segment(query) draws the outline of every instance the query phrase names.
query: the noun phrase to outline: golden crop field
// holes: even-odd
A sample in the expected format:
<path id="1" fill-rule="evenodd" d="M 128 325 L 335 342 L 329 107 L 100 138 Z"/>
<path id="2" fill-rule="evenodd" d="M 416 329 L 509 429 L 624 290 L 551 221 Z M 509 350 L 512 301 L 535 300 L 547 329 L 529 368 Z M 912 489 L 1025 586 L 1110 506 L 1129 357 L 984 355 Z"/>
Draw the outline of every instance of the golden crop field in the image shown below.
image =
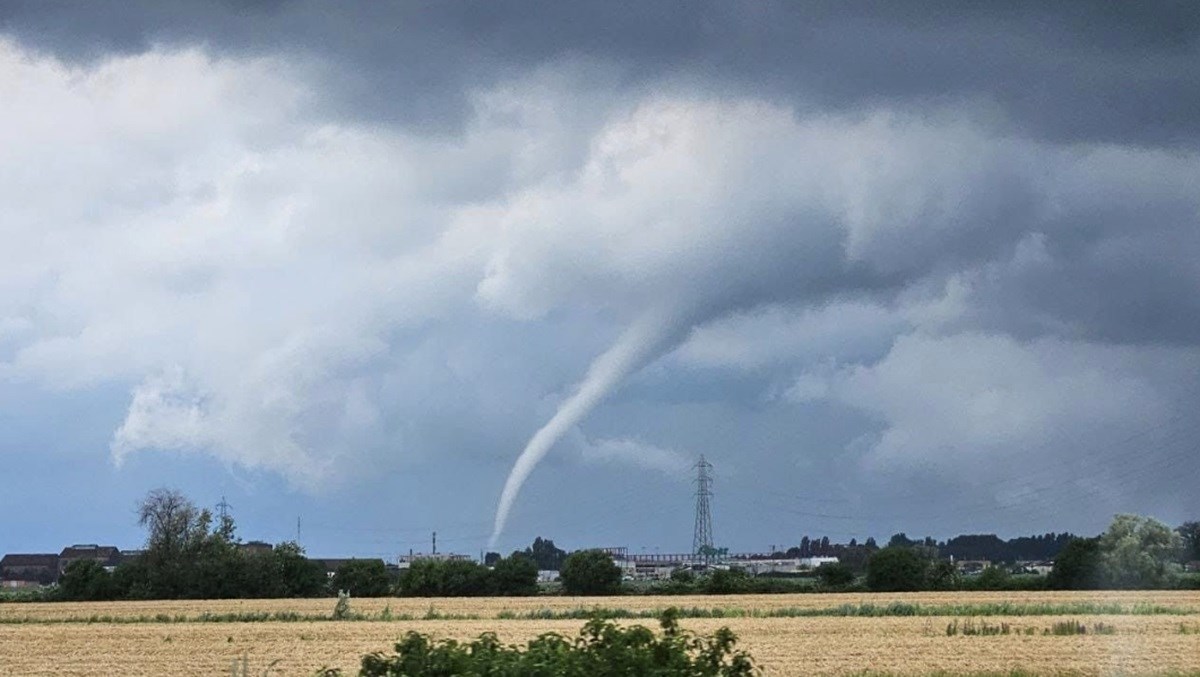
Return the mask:
<path id="1" fill-rule="evenodd" d="M 946 636 L 946 625 L 956 618 L 943 616 L 684 619 L 682 626 L 705 633 L 722 626 L 731 627 L 768 675 L 837 675 L 870 670 L 911 675 L 940 671 L 970 673 L 1019 669 L 1038 673 L 1096 675 L 1200 671 L 1200 593 L 1155 592 L 1082 594 L 928 593 L 909 595 L 811 595 L 666 598 L 662 597 L 490 599 L 352 600 L 354 611 L 378 613 L 388 604 L 394 613 L 422 614 L 432 605 L 443 612 L 492 618 L 486 620 L 191 622 L 62 623 L 101 614 L 129 619 L 242 611 L 293 611 L 317 617 L 332 610 L 334 600 L 288 600 L 33 604 L 0 604 L 0 673 L 19 675 L 228 675 L 233 660 L 247 657 L 252 674 L 261 674 L 273 661 L 275 675 L 305 675 L 325 666 L 342 668 L 352 675 L 362 653 L 389 650 L 396 639 L 410 630 L 466 640 L 488 630 L 511 642 L 522 642 L 549 630 L 574 636 L 582 620 L 496 620 L 499 612 L 600 605 L 625 609 L 656 609 L 671 605 L 739 609 L 801 608 L 901 601 L 935 605 L 1011 602 L 1035 604 L 1087 602 L 1159 605 L 1180 609 L 1180 614 L 1067 616 L 1058 615 L 992 616 L 973 619 L 1011 627 L 1011 634 L 991 636 Z M 1066 620 L 1110 626 L 1114 633 L 1061 636 L 1043 634 L 1054 622 Z M 652 625 L 653 620 L 619 621 Z"/>
<path id="2" fill-rule="evenodd" d="M 798 608 L 827 608 L 845 605 L 872 604 L 883 605 L 900 602 L 934 606 L 1005 603 L 1020 604 L 1061 604 L 1084 603 L 1134 605 L 1151 604 L 1200 613 L 1200 591 L 1117 591 L 1083 592 L 1060 591 L 1056 592 L 957 592 L 725 595 L 585 597 L 555 596 L 518 598 L 359 598 L 351 600 L 354 611 L 370 615 L 380 614 L 387 607 L 394 615 L 424 616 L 430 609 L 445 615 L 471 615 L 482 619 L 493 618 L 502 611 L 521 613 L 543 609 L 560 611 L 594 607 L 627 609 L 632 611 L 661 609 L 669 606 L 755 610 Z M 292 612 L 307 616 L 328 615 L 333 609 L 334 599 L 213 600 L 92 602 L 0 604 L 0 620 L 29 618 L 42 620 L 104 616 L 116 618 L 137 618 L 160 614 L 196 616 L 205 613 L 215 614 Z"/>

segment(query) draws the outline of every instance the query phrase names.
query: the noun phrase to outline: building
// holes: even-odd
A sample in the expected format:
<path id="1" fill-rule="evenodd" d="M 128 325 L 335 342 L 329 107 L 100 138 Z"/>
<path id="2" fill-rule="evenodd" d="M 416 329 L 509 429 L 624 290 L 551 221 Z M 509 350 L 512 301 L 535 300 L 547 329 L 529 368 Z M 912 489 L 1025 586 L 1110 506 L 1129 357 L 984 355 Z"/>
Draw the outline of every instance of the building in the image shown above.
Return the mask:
<path id="1" fill-rule="evenodd" d="M 122 560 L 120 549 L 114 546 L 102 546 L 94 544 L 77 544 L 65 548 L 58 557 L 58 572 L 60 576 L 71 563 L 81 560 L 91 560 L 98 563 L 111 573 Z"/>
<path id="2" fill-rule="evenodd" d="M 345 564 L 354 561 L 350 558 L 320 558 L 313 560 L 322 565 L 328 579 L 333 579 L 340 567 Z"/>
<path id="3" fill-rule="evenodd" d="M 666 554 L 654 553 L 630 553 L 626 547 L 594 548 L 611 556 L 614 562 L 622 571 L 623 578 L 627 580 L 661 580 L 668 579 L 673 571 L 682 567 L 688 567 L 699 563 L 698 559 L 694 554 L 670 553 Z"/>
<path id="4" fill-rule="evenodd" d="M 401 569 L 406 569 L 410 567 L 413 562 L 422 561 L 437 561 L 441 562 L 458 561 L 474 561 L 474 558 L 468 555 L 449 553 L 410 553 L 407 555 L 400 555 L 398 559 L 398 567 Z"/>
<path id="5" fill-rule="evenodd" d="M 1017 571 L 1023 573 L 1043 575 L 1047 575 L 1051 573 L 1054 565 L 1053 561 L 1017 561 L 1016 566 L 1018 567 Z"/>
<path id="6" fill-rule="evenodd" d="M 986 569 L 992 566 L 990 560 L 958 560 L 953 563 L 957 570 L 963 574 L 970 575 L 982 573 Z"/>
<path id="7" fill-rule="evenodd" d="M 835 564 L 839 563 L 839 558 L 835 556 L 812 556 L 799 558 L 799 567 L 803 569 L 815 569 L 825 564 Z"/>
<path id="8" fill-rule="evenodd" d="M 244 554 L 253 555 L 264 554 L 268 554 L 273 551 L 273 547 L 270 543 L 255 540 L 239 544 L 238 549 Z"/>
<path id="9" fill-rule="evenodd" d="M 51 552 L 41 554 L 6 554 L 0 561 L 0 584 L 4 587 L 27 587 L 54 583 L 58 579 L 59 571 L 59 556 Z"/>

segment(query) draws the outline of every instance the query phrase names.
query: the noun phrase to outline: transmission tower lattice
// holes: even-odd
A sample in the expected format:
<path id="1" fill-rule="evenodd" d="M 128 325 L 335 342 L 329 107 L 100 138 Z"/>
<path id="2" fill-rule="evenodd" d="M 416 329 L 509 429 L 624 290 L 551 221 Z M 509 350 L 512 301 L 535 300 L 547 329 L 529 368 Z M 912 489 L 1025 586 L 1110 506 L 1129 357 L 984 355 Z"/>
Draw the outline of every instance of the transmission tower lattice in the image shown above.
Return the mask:
<path id="1" fill-rule="evenodd" d="M 713 545 L 711 511 L 710 503 L 712 482 L 711 472 L 712 466 L 702 455 L 696 465 L 697 471 L 697 482 L 693 552 L 696 556 L 706 562 L 710 561 L 714 552 Z"/>
<path id="2" fill-rule="evenodd" d="M 229 516 L 229 511 L 232 506 L 228 504 L 224 495 L 222 495 L 220 502 L 216 504 L 218 511 L 218 517 L 223 523 Z"/>

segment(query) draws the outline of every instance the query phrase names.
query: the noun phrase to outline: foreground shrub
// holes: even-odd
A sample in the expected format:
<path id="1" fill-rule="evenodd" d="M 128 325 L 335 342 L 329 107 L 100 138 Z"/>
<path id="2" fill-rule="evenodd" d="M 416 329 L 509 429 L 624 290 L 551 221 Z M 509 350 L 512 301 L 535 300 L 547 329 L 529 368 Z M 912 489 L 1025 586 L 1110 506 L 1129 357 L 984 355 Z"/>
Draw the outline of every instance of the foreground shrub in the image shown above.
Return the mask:
<path id="1" fill-rule="evenodd" d="M 445 640 L 435 641 L 422 634 L 410 632 L 395 645 L 395 655 L 371 654 L 363 658 L 360 674 L 366 677 L 417 675 L 424 677 L 476 676 L 503 677 L 611 677 L 633 675 L 653 675 L 663 677 L 736 677 L 760 674 L 749 655 L 735 649 L 736 637 L 728 628 L 721 628 L 710 636 L 699 636 L 678 628 L 676 609 L 664 611 L 661 620 L 662 634 L 658 635 L 643 626 L 619 627 L 613 622 L 596 617 L 588 621 L 574 641 L 552 632 L 542 635 L 530 642 L 526 648 L 501 644 L 494 633 L 487 633 L 468 643 Z M 341 674 L 336 671 L 324 671 L 326 677 Z"/>

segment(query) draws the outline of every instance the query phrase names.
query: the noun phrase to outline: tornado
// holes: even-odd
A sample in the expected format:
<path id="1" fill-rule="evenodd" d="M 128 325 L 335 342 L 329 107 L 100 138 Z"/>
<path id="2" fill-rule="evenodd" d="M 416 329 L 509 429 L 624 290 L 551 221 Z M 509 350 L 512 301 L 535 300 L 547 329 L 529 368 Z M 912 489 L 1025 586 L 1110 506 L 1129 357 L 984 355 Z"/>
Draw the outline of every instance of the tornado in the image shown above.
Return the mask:
<path id="1" fill-rule="evenodd" d="M 673 321 L 667 316 L 655 313 L 644 315 L 628 327 L 611 347 L 592 362 L 584 378 L 571 396 L 561 403 L 553 417 L 533 435 L 511 469 L 503 489 L 496 512 L 493 532 L 489 541 L 489 549 L 494 549 L 505 526 L 512 507 L 530 473 L 564 434 L 581 421 L 625 379 L 655 358 L 676 341 L 683 328 L 678 320 Z"/>

